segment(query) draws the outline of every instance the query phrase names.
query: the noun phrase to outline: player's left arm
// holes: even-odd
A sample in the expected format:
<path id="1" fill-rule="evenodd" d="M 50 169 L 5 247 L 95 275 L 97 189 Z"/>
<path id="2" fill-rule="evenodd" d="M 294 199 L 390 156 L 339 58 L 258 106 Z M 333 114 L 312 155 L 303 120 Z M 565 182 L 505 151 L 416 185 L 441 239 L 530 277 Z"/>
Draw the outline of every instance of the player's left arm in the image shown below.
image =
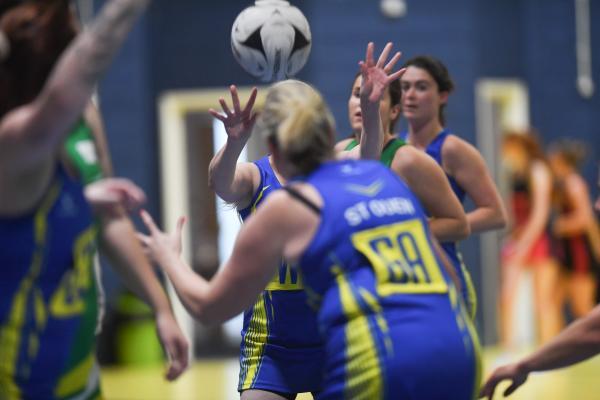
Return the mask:
<path id="1" fill-rule="evenodd" d="M 509 395 L 525 382 L 530 372 L 550 370 L 569 366 L 594 356 L 600 352 L 600 306 L 597 306 L 586 316 L 576 321 L 536 352 L 517 363 L 501 367 L 495 370 L 481 389 L 480 396 L 492 399 L 497 385 L 504 380 L 511 380 L 512 384 L 504 392 L 505 396 Z"/>
<path id="2" fill-rule="evenodd" d="M 474 233 L 505 228 L 507 220 L 507 214 L 500 195 L 481 155 L 476 148 L 465 141 L 451 134 L 445 141 L 442 151 L 444 163 L 443 167 L 457 182 L 465 191 L 473 201 L 476 208 L 467 214 L 467 219 L 469 223 L 471 232 Z"/>
<path id="3" fill-rule="evenodd" d="M 170 360 L 167 376 L 170 380 L 178 377 L 188 365 L 188 342 L 176 322 L 165 292 L 156 274 L 144 254 L 135 234 L 135 230 L 127 213 L 141 206 L 145 201 L 145 195 L 142 189 L 129 180 L 121 178 L 105 178 L 86 186 L 85 193 L 99 219 L 101 228 L 98 242 L 101 252 L 109 258 L 110 264 L 128 288 L 150 305 L 154 313 L 159 338 Z M 94 144 L 102 172 L 105 177 L 112 177 L 113 169 L 101 116 L 96 106 L 90 101 L 84 112 L 84 118 L 93 135 Z"/>

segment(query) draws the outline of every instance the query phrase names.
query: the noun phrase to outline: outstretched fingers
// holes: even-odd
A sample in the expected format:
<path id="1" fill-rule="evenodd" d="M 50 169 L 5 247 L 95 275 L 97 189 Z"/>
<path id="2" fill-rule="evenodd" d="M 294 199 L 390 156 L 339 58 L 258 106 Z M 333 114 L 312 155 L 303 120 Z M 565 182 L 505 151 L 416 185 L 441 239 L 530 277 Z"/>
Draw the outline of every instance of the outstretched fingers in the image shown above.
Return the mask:
<path id="1" fill-rule="evenodd" d="M 239 115 L 241 112 L 241 108 L 238 91 L 237 92 L 237 87 L 234 85 L 230 85 L 230 90 L 234 112 Z"/>
<path id="2" fill-rule="evenodd" d="M 401 52 L 396 52 L 395 54 L 390 61 L 386 64 L 384 68 L 383 68 L 386 73 L 390 73 L 393 69 L 396 64 L 399 60 L 401 58 L 402 54 Z"/>
<path id="3" fill-rule="evenodd" d="M 390 53 L 393 46 L 392 42 L 388 42 L 381 53 L 377 62 L 376 66 L 379 68 L 383 68 L 384 65 Z"/>
<path id="4" fill-rule="evenodd" d="M 135 235 L 138 240 L 138 241 L 143 248 L 147 248 L 149 245 L 150 241 L 150 237 L 140 232 L 136 232 Z"/>
<path id="5" fill-rule="evenodd" d="M 211 108 L 208 111 L 213 117 L 219 120 L 224 123 L 226 122 L 227 119 L 228 118 L 221 113 Z"/>
<path id="6" fill-rule="evenodd" d="M 360 60 L 359 65 L 360 70 L 362 77 L 363 75 L 363 79 L 367 76 L 369 68 L 366 62 Z"/>
<path id="7" fill-rule="evenodd" d="M 367 67 L 375 65 L 374 58 L 374 44 L 373 42 L 369 42 L 366 49 L 366 53 L 364 63 Z"/>
<path id="8" fill-rule="evenodd" d="M 183 229 L 184 226 L 186 221 L 186 217 L 184 216 L 180 216 L 177 221 L 176 228 L 174 234 L 174 236 L 175 244 L 176 242 L 178 249 L 177 249 L 180 253 L 181 249 L 181 241 Z"/>
<path id="9" fill-rule="evenodd" d="M 140 216 L 143 222 L 147 228 L 151 235 L 153 235 L 160 232 L 160 230 L 156 225 L 153 219 L 150 215 L 146 210 L 142 209 L 141 211 L 140 209 Z"/>
<path id="10" fill-rule="evenodd" d="M 403 68 L 393 73 L 388 76 L 388 82 L 390 82 L 394 81 L 398 79 L 406 72 L 406 68 Z"/>
<path id="11" fill-rule="evenodd" d="M 246 105 L 243 111 L 243 115 L 249 116 L 254 106 L 256 98 L 257 98 L 257 89 L 258 88 L 254 87 L 251 92 L 250 96 Z"/>
<path id="12" fill-rule="evenodd" d="M 220 97 L 219 102 L 222 108 L 223 112 L 225 112 L 226 116 L 229 117 L 233 114 L 227 105 L 227 104 L 223 98 L 221 98 Z"/>

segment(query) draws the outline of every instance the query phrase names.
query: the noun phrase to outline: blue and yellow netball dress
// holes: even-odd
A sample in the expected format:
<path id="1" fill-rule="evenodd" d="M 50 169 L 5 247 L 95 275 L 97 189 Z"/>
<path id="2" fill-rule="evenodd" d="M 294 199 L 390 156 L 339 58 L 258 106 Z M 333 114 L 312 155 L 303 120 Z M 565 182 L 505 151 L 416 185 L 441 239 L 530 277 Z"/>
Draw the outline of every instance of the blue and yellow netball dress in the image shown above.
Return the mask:
<path id="1" fill-rule="evenodd" d="M 457 246 L 457 242 L 442 242 L 441 245 L 455 267 L 462 286 L 462 297 L 466 304 L 470 317 L 474 320 L 477 310 L 477 297 L 470 273 L 465 265 L 461 254 Z M 442 153 L 442 147 L 447 137 L 451 134 L 449 130 L 445 129 L 437 135 L 431 143 L 425 148 L 426 153 L 430 156 L 443 168 Z M 466 194 L 464 190 L 453 177 L 446 174 L 451 187 L 461 204 L 464 204 Z M 406 141 L 407 133 L 405 132 L 400 134 L 401 138 Z"/>
<path id="2" fill-rule="evenodd" d="M 324 352 L 317 326 L 315 312 L 308 306 L 306 293 L 303 289 L 302 277 L 297 271 L 283 262 L 277 273 L 267 287 L 259 296 L 254 306 L 244 312 L 240 361 L 240 372 L 238 390 L 257 389 L 289 394 L 319 391 L 322 373 Z M 238 212 L 244 220 L 256 209 L 269 194 L 282 187 L 269 162 L 268 156 L 254 162 L 260 171 L 261 183 L 253 198 L 250 206 Z"/>
<path id="3" fill-rule="evenodd" d="M 479 384 L 479 362 L 477 338 L 463 305 L 458 299 L 455 287 L 433 248 L 426 215 L 412 193 L 398 177 L 377 161 L 346 161 L 326 163 L 302 180 L 314 186 L 324 201 L 320 213 L 321 221 L 313 239 L 298 263 L 303 275 L 305 288 L 314 302 L 319 304 L 318 323 L 325 342 L 326 356 L 323 390 L 317 399 L 473 399 Z"/>
<path id="4" fill-rule="evenodd" d="M 67 176 L 61 167 L 57 167 L 54 181 L 37 208 L 29 214 L 18 217 L 0 217 L 0 342 L 0 399 L 100 399 L 99 376 L 94 354 L 95 331 L 97 318 L 96 291 L 92 268 L 95 249 L 96 230 L 92 224 L 91 210 L 83 195 L 82 187 Z"/>

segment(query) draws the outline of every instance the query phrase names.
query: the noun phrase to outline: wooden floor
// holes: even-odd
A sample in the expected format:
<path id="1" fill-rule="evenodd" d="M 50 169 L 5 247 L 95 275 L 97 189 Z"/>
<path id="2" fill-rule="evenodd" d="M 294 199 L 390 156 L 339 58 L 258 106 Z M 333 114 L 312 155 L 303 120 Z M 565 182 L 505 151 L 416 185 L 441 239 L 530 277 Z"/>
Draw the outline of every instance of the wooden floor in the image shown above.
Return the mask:
<path id="1" fill-rule="evenodd" d="M 237 400 L 239 396 L 236 390 L 238 369 L 237 359 L 197 361 L 176 383 L 168 383 L 162 377 L 163 370 L 159 367 L 137 368 L 121 368 L 103 369 L 102 374 L 103 392 L 105 400 Z M 600 356 L 586 362 L 564 370 L 534 374 L 510 399 L 519 400 L 600 400 Z M 518 354 L 502 354 L 492 349 L 487 349 L 484 354 L 485 377 L 489 374 L 495 363 L 499 362 L 504 363 L 519 356 Z M 301 400 L 312 399 L 309 394 L 298 396 Z M 497 391 L 496 399 L 503 398 Z"/>

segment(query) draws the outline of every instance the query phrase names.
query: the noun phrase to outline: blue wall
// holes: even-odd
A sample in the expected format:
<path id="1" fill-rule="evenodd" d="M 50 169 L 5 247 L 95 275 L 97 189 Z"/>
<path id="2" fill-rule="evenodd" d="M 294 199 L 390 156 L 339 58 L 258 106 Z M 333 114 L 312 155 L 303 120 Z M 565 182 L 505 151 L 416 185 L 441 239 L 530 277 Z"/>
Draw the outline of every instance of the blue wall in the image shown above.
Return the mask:
<path id="1" fill-rule="evenodd" d="M 474 88 L 476 79 L 483 77 L 508 77 L 521 79 L 529 85 L 532 124 L 539 129 L 546 141 L 567 135 L 589 142 L 592 155 L 585 167 L 585 175 L 596 194 L 596 168 L 600 146 L 600 92 L 589 100 L 581 99 L 575 88 L 574 2 L 563 0 L 408 0 L 408 16 L 399 20 L 388 20 L 380 14 L 377 1 L 353 0 L 306 0 L 291 2 L 304 11 L 312 27 L 313 49 L 308 64 L 298 77 L 316 85 L 328 100 L 337 119 L 340 136 L 350 131 L 345 111 L 351 82 L 368 41 L 375 41 L 379 49 L 390 39 L 404 52 L 404 60 L 421 53 L 433 54 L 446 63 L 457 85 L 448 105 L 448 126 L 465 139 L 475 142 Z M 258 84 L 235 63 L 230 48 L 230 28 L 236 16 L 250 1 L 203 2 L 195 0 L 155 1 L 102 85 L 102 104 L 117 173 L 134 178 L 147 190 L 150 200 L 149 209 L 157 215 L 159 198 L 156 105 L 157 98 L 164 90 L 181 88 L 222 87 L 232 83 L 243 85 Z M 590 1 L 592 9 L 594 79 L 600 85 L 600 2 Z M 473 269 L 475 282 L 480 282 L 479 256 L 475 238 L 464 245 L 467 264 Z"/>
<path id="2" fill-rule="evenodd" d="M 545 2 L 529 1 L 523 12 L 527 21 L 524 29 L 528 40 L 524 45 L 526 57 L 524 61 L 525 76 L 530 88 L 532 122 L 540 131 L 547 142 L 560 137 L 567 136 L 584 140 L 590 144 L 590 156 L 584 168 L 584 173 L 589 183 L 593 185 L 593 192 L 598 194 L 596 182 L 598 170 L 597 166 L 600 155 L 600 25 L 600 2 L 590 1 L 591 9 L 593 69 L 593 76 L 596 86 L 596 93 L 590 100 L 584 99 L 576 91 L 575 28 L 574 2 L 553 0 Z"/>

